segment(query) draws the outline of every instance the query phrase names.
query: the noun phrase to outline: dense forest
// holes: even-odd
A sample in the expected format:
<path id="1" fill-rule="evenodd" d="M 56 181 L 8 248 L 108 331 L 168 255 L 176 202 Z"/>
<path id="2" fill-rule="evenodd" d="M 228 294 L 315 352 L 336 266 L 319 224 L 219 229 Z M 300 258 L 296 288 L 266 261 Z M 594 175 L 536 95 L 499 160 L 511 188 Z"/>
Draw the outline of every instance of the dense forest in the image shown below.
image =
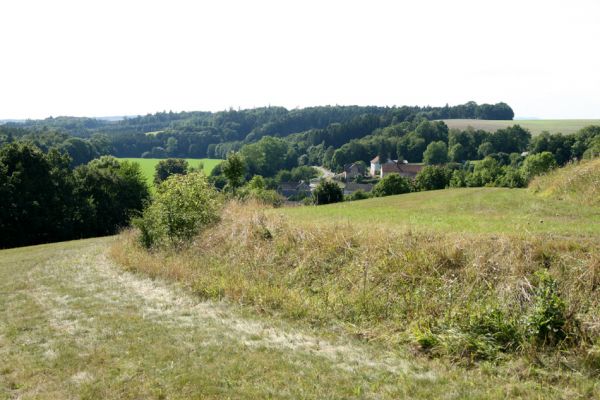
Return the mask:
<path id="1" fill-rule="evenodd" d="M 168 157 L 213 158 L 224 158 L 231 150 L 239 150 L 243 145 L 253 143 L 266 136 L 289 138 L 291 142 L 338 147 L 352 140 L 366 136 L 376 129 L 417 120 L 431 120 L 447 118 L 512 119 L 515 114 L 506 103 L 477 105 L 474 101 L 463 105 L 438 107 L 424 107 L 328 106 L 289 110 L 281 107 L 272 107 L 216 112 L 164 112 L 116 121 L 87 118 L 62 117 L 6 123 L 0 127 L 0 143 L 19 138 L 31 140 L 44 150 L 54 146 L 69 152 L 75 166 L 84 163 L 98 156 L 108 154 L 120 157 L 143 157 L 164 158 Z"/>

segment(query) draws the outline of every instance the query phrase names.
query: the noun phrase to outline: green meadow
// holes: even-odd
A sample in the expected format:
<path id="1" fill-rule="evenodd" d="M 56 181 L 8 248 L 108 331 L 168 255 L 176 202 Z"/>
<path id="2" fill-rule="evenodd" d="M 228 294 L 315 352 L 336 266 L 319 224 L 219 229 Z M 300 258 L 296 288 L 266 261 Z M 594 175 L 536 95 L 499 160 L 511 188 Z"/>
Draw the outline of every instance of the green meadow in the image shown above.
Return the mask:
<path id="1" fill-rule="evenodd" d="M 493 131 L 517 124 L 524 128 L 528 129 L 534 136 L 546 131 L 553 133 L 558 133 L 569 134 L 574 133 L 583 128 L 592 125 L 600 125 L 600 120 L 596 119 L 572 119 L 550 120 L 485 120 L 463 119 L 451 119 L 443 121 L 450 127 L 448 128 L 465 129 L 472 126 L 475 129 L 480 129 L 493 132 Z"/>
<path id="2" fill-rule="evenodd" d="M 162 159 L 148 158 L 120 158 L 121 160 L 125 160 L 129 161 L 136 162 L 141 165 L 142 172 L 146 178 L 149 185 L 152 186 L 154 177 L 155 169 L 156 164 Z M 186 160 L 190 166 L 196 168 L 201 162 L 203 165 L 203 171 L 208 175 L 216 165 L 217 165 L 223 160 L 217 159 L 210 159 L 206 158 L 202 159 L 191 159 L 187 158 Z"/>
<path id="3" fill-rule="evenodd" d="M 373 226 L 396 229 L 447 232 L 523 234 L 594 235 L 600 234 L 600 208 L 539 196 L 527 189 L 483 188 L 463 188 L 422 192 L 320 206 L 289 208 L 272 211 L 290 216 L 296 223 L 305 224 L 344 223 L 360 225 L 364 227 Z"/>

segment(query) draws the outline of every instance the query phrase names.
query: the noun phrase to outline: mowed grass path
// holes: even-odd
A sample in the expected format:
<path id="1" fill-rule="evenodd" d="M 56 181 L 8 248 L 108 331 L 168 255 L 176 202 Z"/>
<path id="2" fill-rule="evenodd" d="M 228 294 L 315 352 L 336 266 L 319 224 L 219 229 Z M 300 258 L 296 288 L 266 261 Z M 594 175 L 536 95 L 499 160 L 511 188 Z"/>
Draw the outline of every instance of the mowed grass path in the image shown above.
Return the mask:
<path id="1" fill-rule="evenodd" d="M 495 373 L 495 366 L 471 369 L 454 366 L 443 360 L 418 357 L 401 348 L 392 351 L 348 337 L 339 330 L 309 328 L 225 303 L 203 302 L 185 288 L 124 271 L 107 259 L 106 252 L 113 238 L 99 238 L 0 251 L 0 399 L 190 399 L 261 399 L 265 398 L 300 399 L 447 399 L 562 398 L 577 397 L 569 388 L 540 384 L 531 378 L 521 378 L 511 373 Z"/>
<path id="2" fill-rule="evenodd" d="M 154 177 L 155 169 L 156 164 L 163 159 L 143 158 L 118 158 L 121 160 L 125 160 L 139 163 L 143 174 L 147 181 L 150 186 L 152 186 Z M 185 159 L 191 167 L 198 167 L 199 163 L 203 163 L 204 167 L 203 171 L 207 175 L 209 175 L 214 167 L 219 164 L 223 160 L 217 159 Z"/>
<path id="3" fill-rule="evenodd" d="M 534 234 L 548 234 L 596 236 L 600 235 L 600 208 L 537 196 L 527 189 L 481 188 L 464 188 L 422 192 L 321 206 L 289 208 L 272 211 L 283 213 L 291 217 L 297 223 L 342 223 L 378 226 L 395 229 L 472 233 L 499 233 L 523 235 Z"/>
<path id="4" fill-rule="evenodd" d="M 547 120 L 513 120 L 509 121 L 503 120 L 484 120 L 462 119 L 443 120 L 450 128 L 465 129 L 470 126 L 476 129 L 480 129 L 492 132 L 510 126 L 517 124 L 524 128 L 528 129 L 533 135 L 537 135 L 545 131 L 552 133 L 559 133 L 568 134 L 573 133 L 587 126 L 594 125 L 600 125 L 600 119 L 579 119 Z"/>
<path id="5" fill-rule="evenodd" d="M 106 399 L 219 398 L 316 398 L 397 398 L 418 394 L 426 398 L 451 387 L 458 395 L 471 389 L 456 372 L 456 382 L 437 381 L 435 372 L 390 353 L 380 353 L 351 339 L 325 339 L 266 318 L 261 321 L 243 316 L 239 308 L 219 303 L 203 302 L 179 287 L 126 272 L 108 261 L 105 253 L 113 238 L 100 238 L 0 251 L 0 399 L 16 398 L 57 399 L 80 398 Z"/>

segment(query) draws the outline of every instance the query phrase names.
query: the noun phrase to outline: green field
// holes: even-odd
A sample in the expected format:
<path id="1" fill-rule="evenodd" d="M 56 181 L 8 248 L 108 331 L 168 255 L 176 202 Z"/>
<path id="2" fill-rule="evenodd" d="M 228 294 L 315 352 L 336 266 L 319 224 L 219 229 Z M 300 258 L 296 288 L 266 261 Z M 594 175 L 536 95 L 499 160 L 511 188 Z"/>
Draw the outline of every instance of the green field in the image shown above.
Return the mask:
<path id="1" fill-rule="evenodd" d="M 589 235 L 600 235 L 600 211 L 598 207 L 585 206 L 575 203 L 537 196 L 526 189 L 482 188 L 464 188 L 422 192 L 334 204 L 325 206 L 288 208 L 274 211 L 289 216 L 298 223 L 355 223 L 364 226 L 374 226 L 407 230 L 422 230 L 448 232 L 527 234 L 535 233 Z"/>
<path id="2" fill-rule="evenodd" d="M 146 178 L 149 185 L 152 186 L 154 177 L 155 169 L 156 164 L 162 159 L 146 158 L 119 158 L 122 160 L 132 161 L 140 164 L 143 173 Z M 197 167 L 201 161 L 204 165 L 204 169 L 205 174 L 209 175 L 213 168 L 223 160 L 217 159 L 185 159 L 191 167 Z"/>
<path id="3" fill-rule="evenodd" d="M 545 131 L 552 133 L 559 133 L 568 134 L 573 133 L 589 125 L 600 125 L 600 119 L 574 119 L 552 120 L 485 120 L 463 119 L 449 119 L 444 121 L 449 128 L 464 129 L 470 126 L 476 129 L 480 129 L 493 132 L 500 129 L 517 124 L 524 128 L 528 129 L 534 136 Z"/>

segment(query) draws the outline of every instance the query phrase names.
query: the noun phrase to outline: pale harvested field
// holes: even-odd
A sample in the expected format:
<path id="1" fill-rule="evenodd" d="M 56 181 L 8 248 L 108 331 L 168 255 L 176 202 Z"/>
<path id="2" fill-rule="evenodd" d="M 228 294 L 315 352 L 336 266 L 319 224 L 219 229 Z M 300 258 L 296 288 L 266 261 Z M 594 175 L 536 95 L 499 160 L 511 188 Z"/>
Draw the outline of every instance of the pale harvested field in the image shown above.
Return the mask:
<path id="1" fill-rule="evenodd" d="M 517 124 L 524 128 L 528 129 L 534 136 L 546 131 L 553 133 L 558 133 L 569 134 L 574 133 L 583 128 L 592 125 L 600 125 L 600 120 L 596 119 L 581 119 L 545 120 L 514 120 L 510 121 L 500 120 L 484 120 L 462 119 L 443 120 L 449 127 L 463 130 L 470 126 L 476 129 L 480 129 L 492 132 L 510 126 Z"/>

